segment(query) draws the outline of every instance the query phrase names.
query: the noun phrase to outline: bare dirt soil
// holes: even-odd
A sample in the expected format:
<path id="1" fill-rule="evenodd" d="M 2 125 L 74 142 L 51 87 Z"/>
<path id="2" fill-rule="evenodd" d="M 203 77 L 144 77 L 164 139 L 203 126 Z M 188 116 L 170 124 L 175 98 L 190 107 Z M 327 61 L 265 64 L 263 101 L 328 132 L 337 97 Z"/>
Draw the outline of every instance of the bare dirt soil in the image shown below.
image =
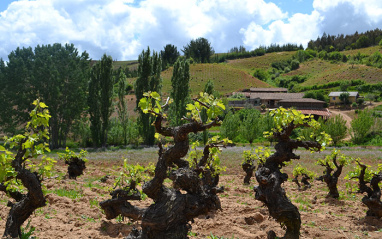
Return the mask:
<path id="1" fill-rule="evenodd" d="M 47 206 L 37 210 L 31 218 L 31 225 L 36 228 L 34 235 L 41 239 L 60 238 L 122 238 L 128 235 L 134 226 L 139 228 L 139 223 L 119 219 L 107 220 L 101 211 L 98 202 L 110 198 L 108 194 L 122 165 L 122 161 L 119 157 L 126 157 L 135 162 L 133 155 L 145 164 L 149 161 L 155 162 L 155 150 L 148 153 L 130 152 L 125 150 L 114 154 L 100 155 L 101 153 L 90 153 L 85 173 L 76 180 L 70 180 L 63 176 L 66 172 L 66 168 L 63 162 L 59 162 L 56 168 L 58 177 L 44 181 L 47 192 Z M 365 217 L 367 208 L 361 203 L 362 195 L 355 195 L 346 193 L 345 180 L 341 179 L 338 185 L 342 195 L 339 200 L 326 198 L 327 191 L 325 183 L 317 181 L 313 182 L 312 188 L 302 191 L 297 190 L 296 185 L 290 181 L 284 184 L 288 196 L 291 200 L 300 210 L 302 223 L 301 238 L 334 238 L 338 239 L 357 238 L 382 238 L 382 220 L 370 217 Z M 280 237 L 285 233 L 279 224 L 269 217 L 267 209 L 258 201 L 254 199 L 253 186 L 257 183 L 253 177 L 250 187 L 243 185 L 244 172 L 240 168 L 240 156 L 243 149 L 239 148 L 235 151 L 221 156 L 227 163 L 227 171 L 221 176 L 220 185 L 225 185 L 225 192 L 220 195 L 223 210 L 196 219 L 192 226 L 191 238 L 209 238 L 213 235 L 223 238 L 239 238 L 243 239 L 266 238 L 267 231 L 274 230 Z M 9 209 L 6 205 L 8 199 L 4 194 L 0 194 L 0 233 L 3 233 L 6 219 Z M 381 149 L 366 149 L 358 154 L 368 157 L 370 162 L 378 163 L 381 159 Z M 301 162 L 313 166 L 310 154 L 305 154 L 306 159 Z M 152 203 L 148 200 L 134 203 L 145 207 Z M 105 182 L 99 180 L 106 175 L 111 175 Z M 153 159 L 147 161 L 142 155 L 147 154 Z M 285 170 L 291 180 L 291 168 Z M 112 160 L 103 159 L 109 157 L 116 157 Z M 348 154 L 356 154 L 351 150 Z M 66 193 L 66 197 L 61 195 Z"/>

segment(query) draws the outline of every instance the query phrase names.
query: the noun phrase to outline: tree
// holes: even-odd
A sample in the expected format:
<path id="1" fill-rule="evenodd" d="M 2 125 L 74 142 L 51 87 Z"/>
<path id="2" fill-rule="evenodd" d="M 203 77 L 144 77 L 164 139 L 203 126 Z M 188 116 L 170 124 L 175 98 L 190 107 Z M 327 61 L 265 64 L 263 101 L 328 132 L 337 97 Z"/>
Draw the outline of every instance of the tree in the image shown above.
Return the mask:
<path id="1" fill-rule="evenodd" d="M 227 115 L 225 117 L 221 126 L 220 131 L 221 135 L 230 139 L 233 140 L 240 134 L 240 122 L 239 115 L 237 114 L 232 113 L 232 111 L 229 111 Z"/>
<path id="2" fill-rule="evenodd" d="M 154 136 L 155 132 L 155 129 L 152 125 L 154 119 L 151 115 L 145 114 L 141 111 L 138 105 L 140 100 L 143 96 L 144 92 L 153 91 L 160 93 L 162 85 L 162 80 L 160 76 L 161 70 L 161 60 L 158 54 L 154 51 L 152 57 L 150 54 L 150 50 L 148 47 L 147 50 L 142 52 L 139 56 L 138 61 L 138 77 L 135 83 L 136 105 L 136 109 L 139 113 L 138 122 L 140 135 L 143 137 L 143 143 L 147 145 L 153 145 L 155 140 Z"/>
<path id="3" fill-rule="evenodd" d="M 218 115 L 222 113 L 224 106 L 221 101 L 215 99 L 207 94 L 201 93 L 198 99 L 192 104 L 187 105 L 188 112 L 187 117 L 188 123 L 174 127 L 164 126 L 165 114 L 163 110 L 166 105 L 160 105 L 160 95 L 155 92 L 144 93 L 147 98 L 142 98 L 139 103 L 143 112 L 151 114 L 155 117 L 154 123 L 158 138 L 170 136 L 173 141 L 173 145 L 168 147 L 159 144 L 159 156 L 155 168 L 153 178 L 143 184 L 142 191 L 155 202 L 147 208 L 142 208 L 131 205 L 127 200 L 139 200 L 141 195 L 136 188 L 139 178 L 129 180 L 130 184 L 122 189 L 117 189 L 111 193 L 113 198 L 99 203 L 109 220 L 120 215 L 142 221 L 141 225 L 142 231 L 134 230 L 127 238 L 165 239 L 170 238 L 186 238 L 191 226 L 189 222 L 200 215 L 220 209 L 221 205 L 217 194 L 223 192 L 223 188 L 218 186 L 220 172 L 224 169 L 220 168 L 219 148 L 229 142 L 228 140 L 219 140 L 217 136 L 211 139 L 202 152 L 190 152 L 189 159 L 182 159 L 188 154 L 189 148 L 188 134 L 192 132 L 199 132 L 211 127 L 220 125 Z M 203 108 L 207 108 L 208 119 L 206 124 L 202 123 L 199 112 Z M 163 183 L 167 178 L 173 182 L 173 187 L 168 187 Z M 136 175 L 133 168 L 128 175 Z M 192 149 L 197 149 L 195 144 Z"/>
<path id="4" fill-rule="evenodd" d="M 86 107 L 86 102 L 90 62 L 88 54 L 84 51 L 81 55 L 72 43 L 63 45 L 57 43 L 52 45 L 47 45 L 37 46 L 33 52 L 32 48 L 18 48 L 10 53 L 8 57 L 9 61 L 7 65 L 1 64 L 0 68 L 3 78 L 0 91 L 1 111 L 0 119 L 4 132 L 15 133 L 23 125 L 28 121 L 28 112 L 33 108 L 26 102 L 31 102 L 38 97 L 51 107 L 50 136 L 49 144 L 51 148 L 57 148 L 66 146 L 66 139 L 70 131 L 74 121 L 80 119 L 84 112 Z"/>
<path id="5" fill-rule="evenodd" d="M 2 62 L 3 80 L 1 89 L 1 103 L 2 113 L 0 113 L 2 129 L 6 132 L 13 134 L 15 134 L 20 131 L 20 126 L 26 123 L 29 118 L 28 112 L 32 110 L 30 103 L 36 98 L 36 94 L 31 90 L 34 88 L 31 83 L 33 75 L 33 71 L 34 53 L 31 47 L 27 48 L 18 48 L 8 55 L 8 62 L 5 67 Z"/>
<path id="6" fill-rule="evenodd" d="M 321 180 L 327 184 L 329 191 L 327 197 L 338 198 L 339 198 L 339 193 L 337 187 L 337 183 L 340 175 L 341 175 L 343 167 L 349 164 L 350 159 L 343 154 L 341 154 L 339 150 L 333 149 L 332 153 L 324 158 L 325 159 L 320 159 L 315 163 L 318 165 L 325 167 L 325 169 L 322 176 L 319 177 L 319 180 Z"/>
<path id="7" fill-rule="evenodd" d="M 210 58 L 214 53 L 214 51 L 207 39 L 201 37 L 195 40 L 191 40 L 189 44 L 186 45 L 188 46 L 184 46 L 183 50 L 182 50 L 186 58 L 193 58 L 196 62 L 203 63 L 208 63 L 210 62 Z"/>
<path id="8" fill-rule="evenodd" d="M 182 119 L 185 115 L 187 111 L 186 110 L 186 106 L 190 101 L 190 89 L 189 80 L 190 82 L 189 61 L 187 60 L 177 60 L 174 66 L 173 70 L 173 74 L 171 79 L 171 83 L 172 89 L 170 95 L 174 102 L 170 106 L 170 117 L 171 125 L 177 126 L 182 124 Z"/>
<path id="9" fill-rule="evenodd" d="M 164 48 L 164 50 L 160 52 L 161 57 L 162 61 L 162 69 L 166 69 L 169 65 L 170 66 L 174 65 L 180 55 L 178 50 L 176 46 L 169 44 L 167 44 Z"/>
<path id="10" fill-rule="evenodd" d="M 118 117 L 122 127 L 122 135 L 124 144 L 127 145 L 128 124 L 129 120 L 128 117 L 127 100 L 125 99 L 126 91 L 125 92 L 126 86 L 126 78 L 125 74 L 121 71 L 119 76 L 118 79 L 118 100 L 117 107 Z"/>
<path id="11" fill-rule="evenodd" d="M 337 146 L 339 142 L 345 138 L 348 130 L 346 125 L 346 121 L 341 115 L 337 115 L 335 116 L 330 118 L 324 122 L 321 122 L 323 131 L 324 131 L 330 135 L 332 139 L 333 145 Z"/>
<path id="12" fill-rule="evenodd" d="M 339 98 L 342 102 L 344 105 L 348 105 L 350 101 L 349 100 L 350 94 L 347 92 L 342 92 L 339 97 Z"/>
<path id="13" fill-rule="evenodd" d="M 242 121 L 241 128 L 241 135 L 252 145 L 253 141 L 260 136 L 262 136 L 262 128 L 263 128 L 261 124 L 261 116 L 260 112 L 256 109 L 244 109 L 240 111 L 246 111 L 248 112 L 245 117 Z"/>
<path id="14" fill-rule="evenodd" d="M 56 161 L 50 158 L 44 156 L 44 152 L 49 152 L 49 148 L 46 142 L 49 137 L 48 129 L 50 116 L 46 105 L 38 100 L 32 102 L 35 107 L 30 113 L 30 121 L 26 124 L 24 133 L 5 139 L 5 144 L 13 151 L 8 151 L 4 146 L 0 146 L 0 191 L 4 192 L 15 201 L 13 202 L 9 201 L 8 206 L 11 207 L 7 219 L 3 236 L 5 238 L 22 238 L 20 228 L 25 221 L 31 216 L 36 209 L 45 206 L 46 202 L 42 188 L 41 182 L 45 176 L 49 176 L 53 166 Z M 43 156 L 38 164 L 36 164 L 30 159 L 35 159 L 40 156 Z"/>
<path id="15" fill-rule="evenodd" d="M 363 110 L 358 114 L 356 118 L 353 119 L 351 123 L 351 127 L 350 131 L 351 131 L 352 140 L 355 144 L 359 144 L 364 142 L 366 137 L 374 123 L 374 119 L 372 115 L 372 112 L 368 110 Z"/>
<path id="16" fill-rule="evenodd" d="M 356 42 L 356 47 L 359 48 L 365 48 L 369 46 L 370 46 L 370 41 L 368 37 L 364 35 L 363 35 L 361 36 L 360 36 Z"/>
<path id="17" fill-rule="evenodd" d="M 286 163 L 293 159 L 299 159 L 300 157 L 292 152 L 300 147 L 313 151 L 320 151 L 324 149 L 326 144 L 330 141 L 330 137 L 324 133 L 313 134 L 314 141 L 306 141 L 302 136 L 297 139 L 292 139 L 291 135 L 296 128 L 305 127 L 312 127 L 316 129 L 320 127 L 319 123 L 310 116 L 304 116 L 301 112 L 294 110 L 287 110 L 283 108 L 279 108 L 270 113 L 273 118 L 275 126 L 271 131 L 266 133 L 267 137 L 275 139 L 278 143 L 275 146 L 276 152 L 269 156 L 264 163 L 259 166 L 255 174 L 257 181 L 259 185 L 254 187 L 255 193 L 255 198 L 265 204 L 268 208 L 270 215 L 280 223 L 286 227 L 286 232 L 283 238 L 299 238 L 300 233 L 301 221 L 300 215 L 297 207 L 293 205 L 286 195 L 285 191 L 281 186 L 288 178 L 287 174 L 280 171 Z M 276 236 L 273 230 L 268 233 L 268 238 L 275 238 Z"/>
<path id="18" fill-rule="evenodd" d="M 109 125 L 109 119 L 112 112 L 113 81 L 113 76 L 112 78 L 113 71 L 112 66 L 113 60 L 111 56 L 104 54 L 100 62 L 93 66 L 91 73 L 91 76 L 89 84 L 89 94 L 88 101 L 92 135 L 93 142 L 95 146 L 99 146 L 106 147 L 107 141 L 107 132 Z"/>
<path id="19" fill-rule="evenodd" d="M 268 80 L 269 76 L 268 72 L 263 69 L 256 69 L 253 74 L 253 76 L 257 78 L 262 81 L 266 81 Z"/>

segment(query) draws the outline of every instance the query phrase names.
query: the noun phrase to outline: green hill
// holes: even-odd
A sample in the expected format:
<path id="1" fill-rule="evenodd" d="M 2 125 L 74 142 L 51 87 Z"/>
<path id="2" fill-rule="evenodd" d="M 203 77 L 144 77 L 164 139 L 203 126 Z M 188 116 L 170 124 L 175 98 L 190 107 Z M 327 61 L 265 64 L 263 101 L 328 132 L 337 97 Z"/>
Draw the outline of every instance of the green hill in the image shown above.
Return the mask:
<path id="1" fill-rule="evenodd" d="M 276 84 L 268 81 L 270 84 L 259 80 L 252 76 L 255 69 L 259 69 L 270 70 L 272 62 L 285 61 L 291 58 L 297 52 L 275 52 L 260 56 L 242 59 L 230 60 L 224 63 L 198 64 L 191 64 L 190 69 L 191 81 L 190 81 L 192 96 L 203 90 L 206 83 L 210 78 L 214 83 L 215 89 L 222 94 L 227 94 L 247 88 L 254 87 L 275 87 Z M 326 84 L 330 82 L 342 80 L 362 80 L 370 84 L 381 83 L 382 77 L 382 69 L 376 67 L 359 64 L 352 65 L 348 63 L 338 62 L 332 62 L 320 59 L 316 57 L 300 64 L 299 69 L 285 73 L 280 73 L 279 78 L 289 78 L 296 75 L 303 76 L 307 76 L 306 82 L 301 83 L 301 86 L 309 86 Z M 378 51 L 382 54 L 382 48 L 378 46 L 340 52 L 347 56 L 355 55 L 360 53 L 368 56 Z M 162 92 L 166 95 L 170 92 L 171 86 L 172 66 L 170 68 L 162 72 L 163 84 Z M 128 62 L 114 62 L 115 67 L 124 66 L 133 67 L 137 67 L 137 61 L 130 61 Z M 134 84 L 135 78 L 130 78 L 129 82 Z"/>
<path id="2" fill-rule="evenodd" d="M 359 79 L 363 80 L 367 83 L 376 83 L 381 82 L 382 69 L 357 64 L 353 66 L 347 63 L 332 63 L 318 59 L 313 59 L 313 60 L 305 62 L 301 64 L 299 69 L 290 72 L 281 76 L 287 76 L 302 75 L 307 76 L 307 80 L 300 86 L 309 86 L 325 84 L 330 82 L 342 80 L 355 80 Z"/>

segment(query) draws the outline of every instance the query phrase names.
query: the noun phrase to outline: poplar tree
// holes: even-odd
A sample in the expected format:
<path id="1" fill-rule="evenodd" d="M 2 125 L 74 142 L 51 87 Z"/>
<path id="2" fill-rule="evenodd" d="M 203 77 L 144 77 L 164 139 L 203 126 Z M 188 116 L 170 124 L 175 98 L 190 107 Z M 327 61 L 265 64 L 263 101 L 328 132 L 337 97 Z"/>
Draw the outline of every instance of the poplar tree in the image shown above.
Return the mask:
<path id="1" fill-rule="evenodd" d="M 171 123 L 174 127 L 182 124 L 182 119 L 186 114 L 187 111 L 186 108 L 187 103 L 190 103 L 190 88 L 189 83 L 190 79 L 189 64 L 189 60 L 177 60 L 174 66 L 173 73 L 171 80 L 172 89 L 171 93 L 171 97 L 174 101 L 170 106 Z"/>
<path id="2" fill-rule="evenodd" d="M 117 107 L 118 117 L 120 121 L 122 128 L 122 132 L 124 143 L 126 146 L 127 144 L 127 138 L 128 120 L 127 103 L 125 97 L 126 81 L 126 77 L 122 70 L 119 75 L 118 88 L 118 102 Z"/>
<path id="3" fill-rule="evenodd" d="M 144 140 L 143 143 L 147 145 L 153 145 L 155 140 L 155 130 L 152 124 L 154 120 L 154 117 L 143 113 L 138 106 L 139 101 L 143 98 L 143 92 L 154 91 L 160 94 L 162 85 L 162 80 L 160 76 L 161 70 L 161 59 L 158 53 L 154 52 L 152 56 L 151 55 L 149 46 L 146 51 L 143 50 L 138 59 L 138 77 L 135 83 L 136 105 L 136 110 L 139 114 L 138 120 L 139 130 L 140 135 L 142 136 Z"/>
<path id="4" fill-rule="evenodd" d="M 106 147 L 107 139 L 107 131 L 109 124 L 109 119 L 112 112 L 113 79 L 112 76 L 112 57 L 104 54 L 100 62 L 93 66 L 91 72 L 91 76 L 89 84 L 89 95 L 88 99 L 89 111 L 91 126 L 90 125 L 92 136 L 94 146 L 99 146 Z"/>

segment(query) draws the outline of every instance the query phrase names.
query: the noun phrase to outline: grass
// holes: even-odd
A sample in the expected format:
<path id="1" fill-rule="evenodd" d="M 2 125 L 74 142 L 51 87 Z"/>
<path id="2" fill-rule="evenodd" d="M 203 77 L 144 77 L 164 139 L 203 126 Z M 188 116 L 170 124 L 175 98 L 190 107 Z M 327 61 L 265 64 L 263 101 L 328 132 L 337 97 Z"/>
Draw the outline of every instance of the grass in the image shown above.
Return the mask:
<path id="1" fill-rule="evenodd" d="M 269 85 L 255 78 L 247 72 L 237 68 L 233 67 L 229 64 L 221 63 L 219 64 L 216 63 L 212 64 L 194 64 L 190 65 L 190 81 L 191 95 L 196 95 L 200 92 L 204 90 L 205 85 L 209 79 L 214 82 L 215 91 L 216 90 L 223 94 L 231 93 L 238 90 L 253 87 L 269 87 Z M 163 86 L 162 92 L 170 92 L 171 88 L 171 80 L 173 68 L 172 67 L 162 72 Z"/>
<path id="2" fill-rule="evenodd" d="M 83 196 L 81 192 L 77 190 L 70 190 L 59 188 L 60 189 L 55 189 L 51 191 L 48 191 L 48 193 L 52 193 L 57 195 L 58 196 L 63 197 L 67 197 L 71 199 L 77 199 L 82 197 Z"/>
<path id="3" fill-rule="evenodd" d="M 286 74 L 281 74 L 284 76 L 303 75 L 308 76 L 307 81 L 301 84 L 301 86 L 309 86 L 325 84 L 330 82 L 342 80 L 349 80 L 361 79 L 368 83 L 380 83 L 380 77 L 379 77 L 382 73 L 382 69 L 367 66 L 363 65 L 355 65 L 352 68 L 351 65 L 346 63 L 331 63 L 317 58 L 300 64 L 300 68 L 294 71 L 292 71 Z"/>
<path id="4" fill-rule="evenodd" d="M 273 62 L 282 61 L 290 59 L 297 52 L 279 52 L 269 53 L 262 56 L 241 59 L 229 60 L 225 63 L 190 64 L 190 82 L 191 94 L 195 95 L 202 91 L 207 81 L 212 80 L 215 86 L 215 90 L 219 91 L 222 94 L 227 94 L 247 88 L 254 87 L 270 87 L 272 86 L 255 78 L 252 75 L 255 69 L 262 69 L 266 70 L 270 69 Z M 304 86 L 319 85 L 335 81 L 361 79 L 368 83 L 378 83 L 382 73 L 382 69 L 357 64 L 353 66 L 347 63 L 338 62 L 334 63 L 316 58 L 299 64 L 300 68 L 285 74 L 281 74 L 281 78 L 289 77 L 295 75 L 303 75 L 308 76 L 308 80 L 300 85 Z M 167 97 L 171 89 L 171 80 L 173 68 L 171 67 L 161 73 L 163 88 L 162 87 L 163 96 Z M 377 51 L 382 52 L 382 48 L 378 46 L 340 52 L 348 56 L 360 53 L 370 55 Z M 136 69 L 138 65 L 137 61 L 114 61 L 113 65 L 115 69 L 127 66 L 132 69 Z M 129 78 L 127 83 L 134 84 L 136 78 Z"/>

